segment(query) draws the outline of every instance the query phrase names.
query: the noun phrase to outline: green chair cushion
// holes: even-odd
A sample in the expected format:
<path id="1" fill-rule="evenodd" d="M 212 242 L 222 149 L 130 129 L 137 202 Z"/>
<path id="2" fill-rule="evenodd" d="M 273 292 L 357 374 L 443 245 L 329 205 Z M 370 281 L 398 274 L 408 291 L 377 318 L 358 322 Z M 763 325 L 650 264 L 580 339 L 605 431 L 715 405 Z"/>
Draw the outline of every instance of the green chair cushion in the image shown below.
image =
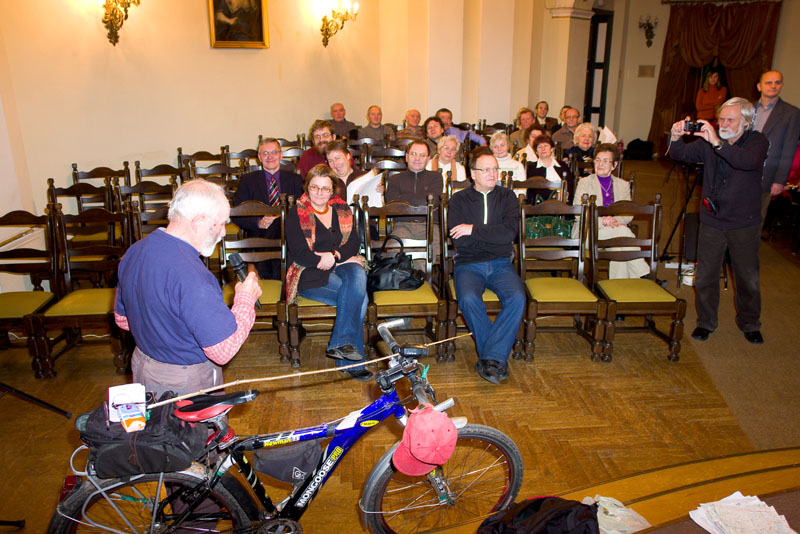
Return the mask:
<path id="1" fill-rule="evenodd" d="M 499 298 L 497 296 L 492 290 L 486 289 L 481 297 L 484 302 L 499 302 Z M 451 295 L 456 295 L 456 293 L 453 279 L 449 279 L 449 284 Z"/>
<path id="2" fill-rule="evenodd" d="M 273 304 L 281 300 L 282 292 L 281 294 L 282 284 L 280 280 L 259 280 L 260 283 L 262 294 L 258 301 L 263 304 Z M 235 284 L 227 284 L 223 289 L 223 297 L 225 302 L 229 307 L 233 305 L 235 290 Z"/>
<path id="3" fill-rule="evenodd" d="M 373 301 L 377 306 L 388 305 L 403 305 L 426 304 L 436 304 L 438 299 L 429 284 L 424 284 L 415 290 L 404 291 L 399 290 L 377 291 L 373 294 Z"/>
<path id="4" fill-rule="evenodd" d="M 34 312 L 54 297 L 54 293 L 41 291 L 21 291 L 19 292 L 12 292 L 0 293 L 0 319 L 9 319 L 22 318 L 23 316 Z"/>
<path id="5" fill-rule="evenodd" d="M 61 300 L 46 311 L 44 315 L 47 317 L 55 317 L 87 315 L 100 315 L 113 311 L 115 300 L 116 288 L 93 288 L 91 289 L 82 289 L 74 291 L 68 294 Z"/>
<path id="6" fill-rule="evenodd" d="M 586 286 L 574 278 L 556 277 L 538 277 L 527 279 L 525 282 L 533 298 L 539 302 L 596 302 L 598 299 Z"/>
<path id="7" fill-rule="evenodd" d="M 677 298 L 650 279 L 610 279 L 598 282 L 598 285 L 609 299 L 619 302 L 675 302 Z"/>

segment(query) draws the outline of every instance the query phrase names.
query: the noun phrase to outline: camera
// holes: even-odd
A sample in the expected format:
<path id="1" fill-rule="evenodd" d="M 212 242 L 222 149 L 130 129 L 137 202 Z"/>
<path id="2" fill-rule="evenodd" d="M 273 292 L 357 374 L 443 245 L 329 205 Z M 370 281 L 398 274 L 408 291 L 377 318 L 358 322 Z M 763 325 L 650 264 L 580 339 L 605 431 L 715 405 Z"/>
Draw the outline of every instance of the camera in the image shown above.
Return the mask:
<path id="1" fill-rule="evenodd" d="M 697 122 L 698 121 L 684 120 L 684 132 L 689 133 L 700 132 L 702 129 L 703 123 Z"/>
<path id="2" fill-rule="evenodd" d="M 712 198 L 708 196 L 704 196 L 702 199 L 702 204 L 705 209 L 709 212 L 713 214 L 717 214 L 718 208 L 715 202 Z"/>

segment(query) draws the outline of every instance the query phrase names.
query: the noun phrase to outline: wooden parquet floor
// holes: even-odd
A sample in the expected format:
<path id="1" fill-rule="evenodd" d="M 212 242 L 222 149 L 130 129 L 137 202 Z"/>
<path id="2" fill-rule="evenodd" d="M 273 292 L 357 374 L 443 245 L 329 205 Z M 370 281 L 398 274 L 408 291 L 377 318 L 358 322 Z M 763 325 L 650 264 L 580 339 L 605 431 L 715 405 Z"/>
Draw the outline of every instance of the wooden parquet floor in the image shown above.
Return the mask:
<path id="1" fill-rule="evenodd" d="M 512 437 L 521 448 L 526 467 L 521 496 L 554 494 L 669 465 L 748 451 L 752 447 L 691 349 L 685 346 L 678 364 L 666 361 L 666 345 L 645 334 L 627 334 L 616 345 L 615 359 L 609 365 L 590 362 L 588 344 L 572 334 L 541 334 L 535 363 L 510 361 L 511 378 L 499 388 L 482 381 L 473 370 L 476 355 L 470 338 L 458 340 L 456 362 L 444 364 L 431 363 L 429 377 L 441 400 L 451 396 L 457 401 L 450 414 L 498 428 Z M 71 421 L 9 395 L 0 400 L 4 415 L 0 430 L 5 439 L 0 447 L 0 463 L 5 469 L 7 482 L 0 490 L 0 519 L 26 518 L 25 532 L 43 532 L 55 505 L 70 453 L 79 443 Z M 378 394 L 376 386 L 349 380 L 337 372 L 264 383 L 257 401 L 231 411 L 231 423 L 240 435 L 296 428 L 338 418 L 362 406 Z M 34 380 L 25 349 L 10 349 L 0 359 L 1 380 L 76 414 L 88 411 L 104 400 L 106 387 L 130 380 L 114 374 L 107 344 L 83 346 L 64 355 L 57 363 L 58 376 L 52 380 Z M 389 422 L 376 428 L 345 458 L 301 522 L 309 533 L 344 532 L 362 532 L 357 503 L 363 483 L 376 459 L 402 434 L 399 425 Z M 290 368 L 277 360 L 277 342 L 273 335 L 254 335 L 225 371 L 226 381 L 290 373 Z M 324 357 L 325 337 L 309 337 L 302 345 L 303 370 L 330 368 L 332 362 Z M 280 498 L 288 488 L 277 483 L 271 493 Z M 423 342 L 419 336 L 404 336 L 405 340 Z"/>

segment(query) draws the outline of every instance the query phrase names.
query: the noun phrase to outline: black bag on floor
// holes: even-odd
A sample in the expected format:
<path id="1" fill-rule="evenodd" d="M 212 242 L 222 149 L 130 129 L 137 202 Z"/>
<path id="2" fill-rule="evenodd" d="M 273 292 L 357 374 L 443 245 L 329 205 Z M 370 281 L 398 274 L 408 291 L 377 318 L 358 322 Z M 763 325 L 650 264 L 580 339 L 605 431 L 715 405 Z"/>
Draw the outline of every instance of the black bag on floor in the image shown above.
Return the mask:
<path id="1" fill-rule="evenodd" d="M 478 529 L 477 534 L 599 534 L 599 526 L 597 518 L 597 505 L 586 505 L 576 501 L 563 499 L 558 497 L 540 497 L 526 500 L 513 505 L 509 508 L 495 513 L 485 520 Z"/>
<path id="2" fill-rule="evenodd" d="M 188 468 L 193 460 L 198 459 L 204 450 L 208 431 L 206 425 L 187 423 L 175 417 L 172 412 L 176 406 L 170 404 L 150 409 L 150 417 L 143 430 L 127 433 L 120 422 L 108 422 L 108 407 L 105 401 L 100 407 L 77 418 L 75 424 L 80 433 L 80 438 L 90 449 L 89 458 L 99 478 L 113 478 L 146 473 L 171 472 L 178 471 Z M 165 400 L 175 396 L 170 392 L 165 392 L 159 400 Z"/>
<path id="3" fill-rule="evenodd" d="M 367 289 L 370 294 L 376 291 L 393 290 L 414 290 L 422 286 L 425 281 L 425 274 L 413 268 L 413 258 L 404 252 L 402 240 L 393 235 L 389 235 L 384 241 L 379 252 L 375 254 L 369 266 L 367 277 Z M 400 244 L 400 252 L 386 253 L 386 245 L 392 239 Z"/>

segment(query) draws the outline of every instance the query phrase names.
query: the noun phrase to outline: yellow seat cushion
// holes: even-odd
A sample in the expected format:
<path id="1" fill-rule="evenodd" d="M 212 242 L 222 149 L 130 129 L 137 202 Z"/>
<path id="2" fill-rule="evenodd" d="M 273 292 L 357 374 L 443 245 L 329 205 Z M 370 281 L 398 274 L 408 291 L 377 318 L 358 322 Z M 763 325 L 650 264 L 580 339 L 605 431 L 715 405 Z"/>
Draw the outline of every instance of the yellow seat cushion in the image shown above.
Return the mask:
<path id="1" fill-rule="evenodd" d="M 281 293 L 282 283 L 278 280 L 259 280 L 260 283 L 262 294 L 258 301 L 263 305 L 266 304 L 273 304 L 277 302 L 281 299 Z M 225 302 L 229 307 L 233 305 L 235 290 L 235 284 L 231 283 L 226 285 L 223 289 L 223 297 Z"/>
<path id="2" fill-rule="evenodd" d="M 113 310 L 116 292 L 116 288 L 93 288 L 91 289 L 83 289 L 74 291 L 68 294 L 61 300 L 46 311 L 44 315 L 47 317 L 52 317 L 82 315 L 97 315 L 107 313 Z"/>
<path id="3" fill-rule="evenodd" d="M 310 299 L 297 295 L 296 300 L 297 307 L 327 306 L 324 303 Z"/>
<path id="4" fill-rule="evenodd" d="M 539 302 L 596 302 L 598 299 L 586 286 L 574 278 L 554 277 L 538 277 L 527 279 L 525 282 L 533 298 Z"/>
<path id="5" fill-rule="evenodd" d="M 18 292 L 12 292 L 0 293 L 0 319 L 9 319 L 20 318 L 26 315 L 34 312 L 47 302 L 54 297 L 54 293 L 41 291 L 22 291 Z"/>
<path id="6" fill-rule="evenodd" d="M 650 279 L 610 279 L 598 282 L 598 285 L 609 298 L 618 302 L 674 302 L 677 298 Z"/>
<path id="7" fill-rule="evenodd" d="M 438 298 L 428 284 L 424 284 L 417 289 L 408 291 L 402 290 L 376 291 L 373 295 L 373 301 L 377 306 L 388 305 L 403 305 L 426 304 L 437 304 Z"/>
<path id="8" fill-rule="evenodd" d="M 492 290 L 486 289 L 481 297 L 484 302 L 499 302 L 499 298 L 497 296 Z M 455 287 L 454 284 L 454 280 L 449 280 L 449 284 L 451 295 L 456 295 Z"/>

